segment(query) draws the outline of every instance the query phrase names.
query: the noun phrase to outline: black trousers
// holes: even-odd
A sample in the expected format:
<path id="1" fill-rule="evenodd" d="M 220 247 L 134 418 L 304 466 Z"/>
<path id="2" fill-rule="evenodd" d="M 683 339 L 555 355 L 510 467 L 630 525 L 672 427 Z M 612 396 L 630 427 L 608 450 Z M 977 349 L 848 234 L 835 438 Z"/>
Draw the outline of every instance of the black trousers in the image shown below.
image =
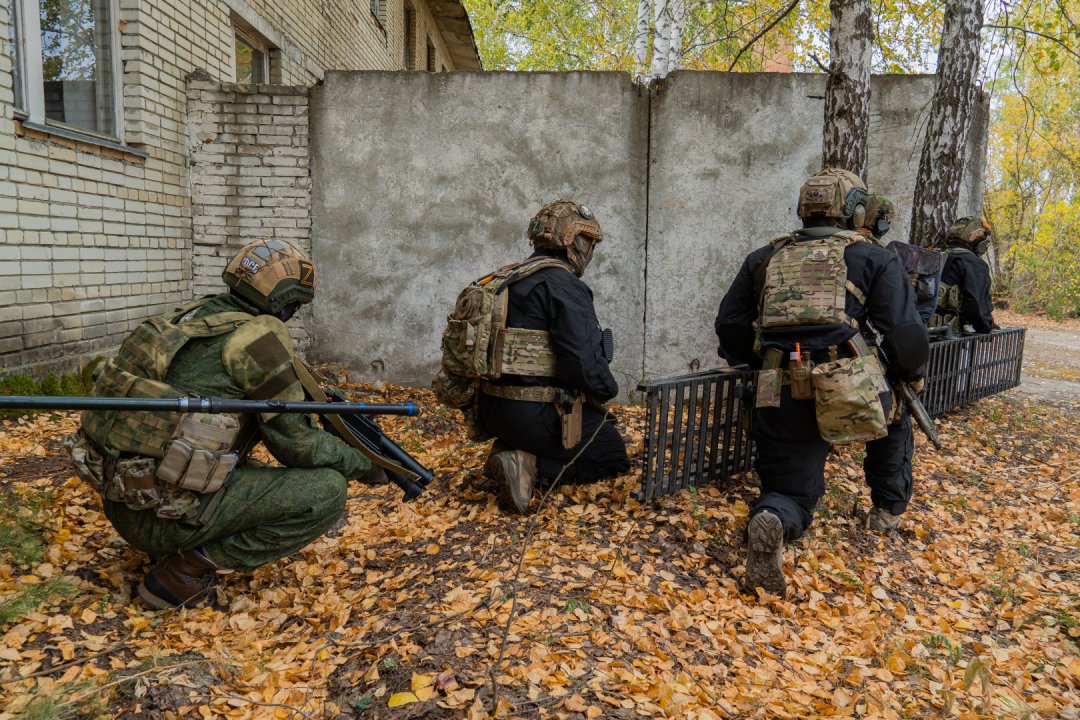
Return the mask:
<path id="1" fill-rule="evenodd" d="M 817 425 L 814 400 L 792 400 L 789 386 L 783 386 L 780 408 L 762 408 L 755 410 L 754 433 L 758 456 L 757 467 L 761 482 L 761 494 L 751 510 L 751 517 L 766 510 L 780 517 L 784 527 L 786 542 L 799 538 L 811 524 L 816 503 L 825 493 L 824 467 L 831 445 L 821 438 Z M 888 436 L 866 443 L 864 471 L 874 505 L 897 515 L 905 511 L 913 491 L 912 461 L 914 441 L 911 419 L 905 406 L 899 419 L 888 427 Z"/>
<path id="2" fill-rule="evenodd" d="M 539 478 L 553 479 L 589 440 L 603 420 L 603 414 L 587 405 L 582 410 L 582 441 L 573 449 L 563 449 L 560 420 L 553 404 L 527 401 L 510 400 L 481 394 L 479 401 L 479 416 L 486 430 L 511 448 L 524 450 L 537 456 Z M 567 467 L 561 479 L 563 483 L 586 484 L 629 472 L 630 465 L 624 440 L 614 425 L 609 422 L 604 425 L 574 464 Z"/>

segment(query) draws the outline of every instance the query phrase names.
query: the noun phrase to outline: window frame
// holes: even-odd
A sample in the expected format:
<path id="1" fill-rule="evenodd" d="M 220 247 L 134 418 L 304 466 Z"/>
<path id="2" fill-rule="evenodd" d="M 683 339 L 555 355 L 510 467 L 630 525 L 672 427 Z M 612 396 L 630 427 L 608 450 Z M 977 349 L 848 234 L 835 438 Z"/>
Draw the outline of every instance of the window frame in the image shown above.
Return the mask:
<path id="1" fill-rule="evenodd" d="M 123 146 L 125 137 L 124 123 L 122 45 L 119 28 L 120 8 L 119 0 L 107 0 L 109 11 L 108 23 L 110 46 L 110 63 L 113 133 L 106 133 L 46 118 L 45 107 L 43 60 L 39 0 L 12 0 L 10 4 L 19 6 L 16 10 L 16 35 L 22 38 L 22 47 L 12 47 L 12 63 L 19 63 L 22 78 L 23 108 L 16 107 L 16 119 L 24 120 L 27 126 L 47 132 L 56 128 L 57 134 L 67 137 L 82 135 L 91 140 L 99 138 Z"/>
<path id="2" fill-rule="evenodd" d="M 403 69 L 407 71 L 414 69 L 413 57 L 415 48 L 409 46 L 415 46 L 416 14 L 412 5 L 406 0 L 403 4 L 403 23 L 404 65 Z"/>
<path id="3" fill-rule="evenodd" d="M 268 42 L 254 31 L 242 27 L 233 19 L 232 24 L 233 34 L 232 57 L 232 75 L 233 81 L 239 83 L 235 44 L 237 39 L 243 42 L 254 51 L 259 52 L 262 56 L 260 71 L 261 78 L 256 81 L 256 74 L 253 66 L 252 79 L 252 84 L 269 84 L 271 75 L 270 52 L 272 48 Z"/>

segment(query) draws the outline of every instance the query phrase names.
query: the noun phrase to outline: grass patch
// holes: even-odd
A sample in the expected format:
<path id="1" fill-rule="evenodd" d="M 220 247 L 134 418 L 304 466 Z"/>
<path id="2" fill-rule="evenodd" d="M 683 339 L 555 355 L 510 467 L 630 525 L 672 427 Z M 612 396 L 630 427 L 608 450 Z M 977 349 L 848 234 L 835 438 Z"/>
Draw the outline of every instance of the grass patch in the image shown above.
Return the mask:
<path id="1" fill-rule="evenodd" d="M 59 375 L 51 374 L 39 383 L 28 377 L 20 375 L 11 375 L 0 379 L 0 395 L 47 396 L 56 396 L 79 397 L 89 395 L 94 385 L 93 372 L 105 358 L 100 356 L 87 364 L 77 372 Z M 24 415 L 34 416 L 35 411 L 14 409 L 0 410 L 0 418 L 20 417 Z"/>
<path id="2" fill-rule="evenodd" d="M 26 570 L 37 564 L 42 558 L 44 550 L 44 533 L 48 531 L 42 523 L 44 510 L 52 504 L 51 493 L 36 489 L 28 489 L 21 492 L 11 490 L 0 494 L 0 562 L 11 564 Z M 60 598 L 69 599 L 76 594 L 75 585 L 69 580 L 62 578 L 54 578 L 40 583 L 25 584 L 13 592 L 0 596 L 0 626 L 15 624 L 44 605 Z"/>

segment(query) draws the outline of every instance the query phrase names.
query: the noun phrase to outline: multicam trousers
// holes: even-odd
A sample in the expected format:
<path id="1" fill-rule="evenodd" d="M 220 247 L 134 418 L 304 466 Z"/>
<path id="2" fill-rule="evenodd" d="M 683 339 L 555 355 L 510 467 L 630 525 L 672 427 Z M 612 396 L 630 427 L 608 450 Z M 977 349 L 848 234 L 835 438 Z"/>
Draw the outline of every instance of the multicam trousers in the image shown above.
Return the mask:
<path id="1" fill-rule="evenodd" d="M 330 529 L 343 513 L 347 498 L 347 482 L 339 472 L 324 468 L 299 468 L 257 467 L 250 465 L 234 470 L 218 507 L 205 526 L 196 526 L 157 517 L 153 510 L 133 511 L 121 503 L 102 500 L 105 514 L 121 536 L 133 547 L 159 557 L 201 547 L 222 567 L 247 572 L 298 551 Z"/>

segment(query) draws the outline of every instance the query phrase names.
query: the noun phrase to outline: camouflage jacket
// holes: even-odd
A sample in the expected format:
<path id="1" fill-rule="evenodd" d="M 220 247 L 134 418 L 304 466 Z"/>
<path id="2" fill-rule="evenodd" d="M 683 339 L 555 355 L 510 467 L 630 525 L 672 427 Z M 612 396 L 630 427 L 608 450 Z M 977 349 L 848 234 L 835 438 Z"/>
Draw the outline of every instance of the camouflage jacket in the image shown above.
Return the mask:
<path id="1" fill-rule="evenodd" d="M 303 389 L 291 366 L 293 352 L 287 329 L 278 319 L 263 314 L 231 334 L 207 339 L 193 339 L 178 352 L 169 367 L 165 381 L 178 389 L 204 397 L 245 398 L 257 394 L 259 399 L 304 400 Z M 279 462 L 288 467 L 314 468 L 319 467 L 337 470 L 349 481 L 361 477 L 370 471 L 370 461 L 359 452 L 320 429 L 315 417 L 299 414 L 263 415 L 257 417 L 258 431 L 267 449 Z M 258 309 L 235 295 L 219 294 L 204 305 L 194 317 L 224 312 L 242 312 L 258 316 Z"/>

